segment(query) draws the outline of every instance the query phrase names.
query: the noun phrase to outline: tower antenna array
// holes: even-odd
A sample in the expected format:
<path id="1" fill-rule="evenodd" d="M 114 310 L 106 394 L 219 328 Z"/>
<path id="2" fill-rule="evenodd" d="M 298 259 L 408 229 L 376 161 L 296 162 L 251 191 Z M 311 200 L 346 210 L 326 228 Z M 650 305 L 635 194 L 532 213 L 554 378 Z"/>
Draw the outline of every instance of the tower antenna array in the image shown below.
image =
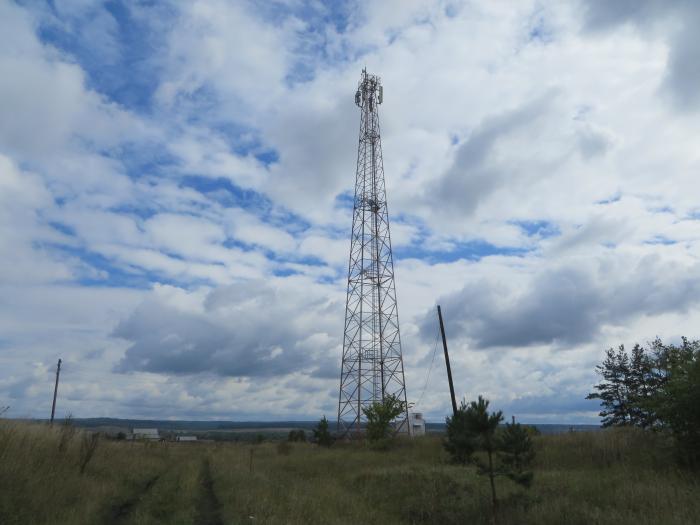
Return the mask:
<path id="1" fill-rule="evenodd" d="M 361 109 L 361 114 L 347 288 L 346 310 L 338 412 L 338 432 L 342 435 L 360 435 L 365 419 L 362 409 L 391 395 L 406 404 L 406 393 L 400 336 L 393 263 L 382 154 L 378 108 L 383 101 L 383 89 L 380 78 L 363 71 L 355 96 L 355 103 Z M 395 420 L 395 431 L 408 433 L 408 415 L 406 411 Z"/>

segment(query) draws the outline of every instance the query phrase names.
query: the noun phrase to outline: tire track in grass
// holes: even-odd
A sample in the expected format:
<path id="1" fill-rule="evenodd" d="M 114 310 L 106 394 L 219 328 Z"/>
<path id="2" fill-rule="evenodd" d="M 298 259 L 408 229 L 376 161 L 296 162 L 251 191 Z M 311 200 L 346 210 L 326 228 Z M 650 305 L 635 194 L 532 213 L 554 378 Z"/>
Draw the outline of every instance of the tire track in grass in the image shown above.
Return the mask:
<path id="1" fill-rule="evenodd" d="M 196 512 L 195 525 L 224 525 L 221 515 L 221 508 L 220 503 L 214 491 L 214 485 L 211 473 L 209 458 L 205 458 L 202 463 L 200 474 L 200 490 L 196 505 Z"/>
<path id="2" fill-rule="evenodd" d="M 138 505 L 148 494 L 156 483 L 160 478 L 162 474 L 157 474 L 147 480 L 132 497 L 116 505 L 112 506 L 108 513 L 106 523 L 112 525 L 116 525 L 124 522 Z"/>

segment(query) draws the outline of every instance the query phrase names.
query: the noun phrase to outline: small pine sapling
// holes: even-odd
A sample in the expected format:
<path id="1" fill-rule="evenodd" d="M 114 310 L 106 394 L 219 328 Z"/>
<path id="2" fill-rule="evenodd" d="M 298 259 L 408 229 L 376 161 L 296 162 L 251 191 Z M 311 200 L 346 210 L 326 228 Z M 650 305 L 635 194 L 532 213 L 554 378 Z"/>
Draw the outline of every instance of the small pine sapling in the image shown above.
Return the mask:
<path id="1" fill-rule="evenodd" d="M 487 466 L 477 462 L 480 474 L 488 474 L 491 488 L 493 509 L 495 514 L 497 506 L 497 501 L 495 485 L 495 472 L 493 460 L 493 456 L 496 451 L 497 445 L 495 434 L 499 424 L 504 419 L 501 411 L 490 413 L 488 411 L 489 401 L 480 396 L 477 401 L 472 401 L 466 410 L 467 426 L 476 438 L 480 448 L 486 452 L 488 461 Z"/>
<path id="2" fill-rule="evenodd" d="M 324 415 L 317 425 L 317 427 L 313 429 L 313 434 L 314 440 L 317 444 L 321 446 L 330 447 L 333 443 L 333 437 L 329 430 L 329 424 L 327 419 Z"/>
<path id="3" fill-rule="evenodd" d="M 460 407 L 454 415 L 446 418 L 446 436 L 443 445 L 446 450 L 450 455 L 453 462 L 463 465 L 471 462 L 473 454 L 477 447 L 476 438 L 467 424 L 467 418 L 466 413 L 467 409 L 466 402 L 462 399 Z"/>
<path id="4" fill-rule="evenodd" d="M 503 467 L 503 474 L 524 487 L 530 487 L 533 479 L 533 473 L 529 468 L 535 456 L 535 452 L 533 447 L 533 443 L 527 428 L 518 423 L 506 424 L 504 429 L 500 436 L 499 443 L 499 453 Z"/>
<path id="5" fill-rule="evenodd" d="M 477 467 L 479 474 L 488 475 L 490 481 L 494 519 L 496 515 L 497 505 L 497 499 L 494 479 L 497 472 L 494 466 L 493 457 L 497 450 L 496 430 L 503 419 L 502 411 L 488 413 L 489 401 L 480 396 L 477 401 L 473 401 L 468 405 L 463 401 L 456 414 L 451 418 L 447 417 L 447 438 L 444 445 L 455 461 L 463 464 L 469 462 L 474 463 Z M 484 465 L 473 453 L 478 450 L 486 452 L 488 462 Z"/>

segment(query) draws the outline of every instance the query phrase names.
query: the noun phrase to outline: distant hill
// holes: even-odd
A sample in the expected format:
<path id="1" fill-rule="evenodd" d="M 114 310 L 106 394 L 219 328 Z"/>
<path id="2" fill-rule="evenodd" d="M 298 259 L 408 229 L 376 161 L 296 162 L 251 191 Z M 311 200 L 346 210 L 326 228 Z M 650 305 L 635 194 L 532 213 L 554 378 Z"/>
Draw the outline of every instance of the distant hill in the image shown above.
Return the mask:
<path id="1" fill-rule="evenodd" d="M 316 426 L 317 420 L 301 421 L 229 421 L 222 420 L 212 421 L 182 420 L 157 420 L 125 419 L 101 417 L 99 418 L 76 418 L 72 420 L 74 425 L 85 428 L 107 427 L 130 428 L 157 428 L 164 431 L 197 431 L 201 432 L 210 431 L 271 431 L 294 428 L 301 429 L 310 429 Z M 557 434 L 572 431 L 596 431 L 601 428 L 596 425 L 574 424 L 533 424 L 542 434 Z M 445 423 L 426 423 L 427 432 L 444 432 Z"/>

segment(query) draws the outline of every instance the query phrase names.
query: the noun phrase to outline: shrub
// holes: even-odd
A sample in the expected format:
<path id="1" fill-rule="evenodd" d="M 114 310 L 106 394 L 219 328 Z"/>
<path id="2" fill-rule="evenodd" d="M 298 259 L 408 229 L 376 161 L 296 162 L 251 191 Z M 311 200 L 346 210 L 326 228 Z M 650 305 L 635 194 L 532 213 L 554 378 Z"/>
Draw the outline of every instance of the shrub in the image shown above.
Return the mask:
<path id="1" fill-rule="evenodd" d="M 395 420 L 399 415 L 406 412 L 406 404 L 394 395 L 388 395 L 381 401 L 376 402 L 368 407 L 364 407 L 362 410 L 367 419 L 367 439 L 371 442 L 382 443 L 386 444 L 391 435 L 391 422 Z"/>
<path id="2" fill-rule="evenodd" d="M 85 432 L 82 437 L 80 450 L 79 469 L 81 474 L 83 474 L 88 464 L 92 458 L 97 448 L 99 441 L 99 434 L 95 433 Z"/>
<path id="3" fill-rule="evenodd" d="M 280 441 L 279 443 L 278 441 L 276 448 L 279 455 L 281 455 L 285 456 L 289 455 L 292 449 L 292 447 L 288 441 Z"/>
<path id="4" fill-rule="evenodd" d="M 68 415 L 63 421 L 60 428 L 60 435 L 58 447 L 58 451 L 62 453 L 66 450 L 76 432 L 76 430 L 72 422 L 72 415 Z"/>
<path id="5" fill-rule="evenodd" d="M 314 440 L 317 444 L 321 446 L 330 447 L 333 443 L 334 439 L 329 430 L 329 425 L 328 421 L 324 415 L 320 421 L 315 429 L 313 429 L 313 434 Z"/>
<path id="6" fill-rule="evenodd" d="M 293 442 L 306 442 L 306 434 L 304 430 L 303 429 L 299 429 L 297 430 L 291 430 L 288 435 L 288 441 Z"/>

